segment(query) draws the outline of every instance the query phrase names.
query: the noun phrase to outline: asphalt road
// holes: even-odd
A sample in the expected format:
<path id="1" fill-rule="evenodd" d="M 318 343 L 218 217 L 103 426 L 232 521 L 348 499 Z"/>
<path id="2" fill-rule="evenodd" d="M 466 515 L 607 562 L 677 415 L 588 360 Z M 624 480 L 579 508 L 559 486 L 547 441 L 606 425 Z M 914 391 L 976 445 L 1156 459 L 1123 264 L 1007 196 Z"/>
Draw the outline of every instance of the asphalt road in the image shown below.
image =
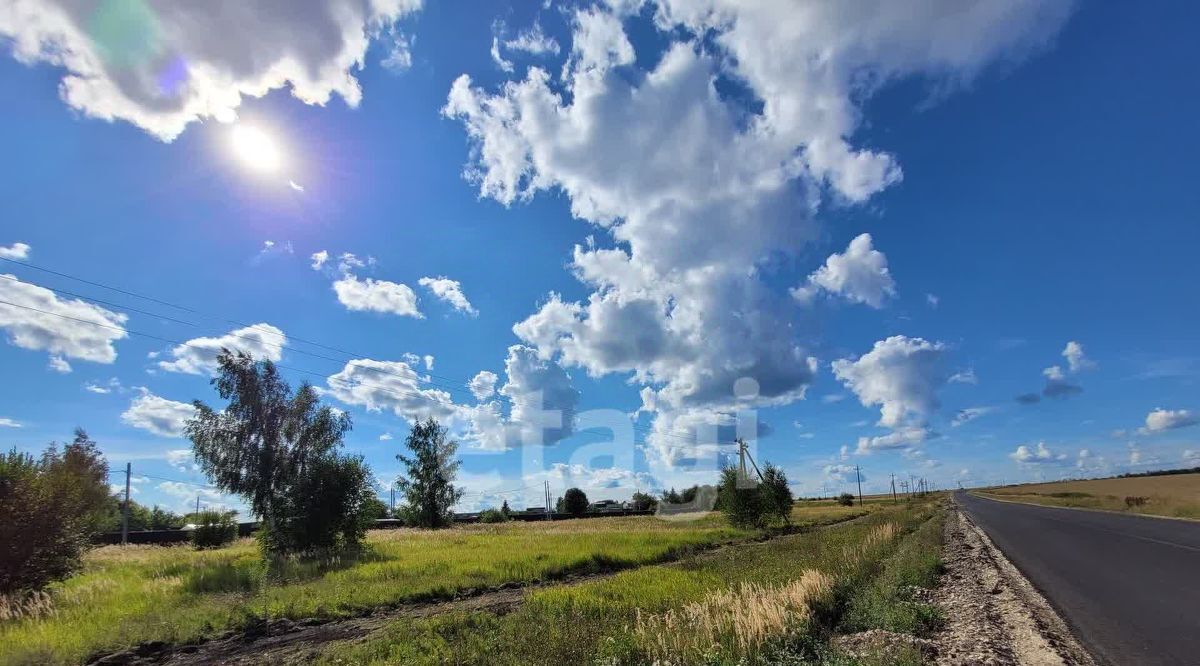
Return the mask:
<path id="1" fill-rule="evenodd" d="M 1098 662 L 1115 665 L 1200 664 L 1200 523 L 999 502 L 959 492 L 955 499 L 992 540 L 1057 609 Z"/>

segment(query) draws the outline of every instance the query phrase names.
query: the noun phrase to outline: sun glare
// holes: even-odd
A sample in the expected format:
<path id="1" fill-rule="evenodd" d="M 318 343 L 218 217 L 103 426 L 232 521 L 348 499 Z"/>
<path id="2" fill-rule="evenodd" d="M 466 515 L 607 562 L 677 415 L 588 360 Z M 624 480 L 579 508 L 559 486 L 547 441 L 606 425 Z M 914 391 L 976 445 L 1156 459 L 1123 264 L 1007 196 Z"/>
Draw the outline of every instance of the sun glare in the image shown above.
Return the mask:
<path id="1" fill-rule="evenodd" d="M 231 133 L 231 143 L 235 154 L 241 162 L 252 170 L 265 173 L 272 173 L 277 171 L 281 165 L 282 155 L 277 143 L 270 135 L 255 127 L 238 124 L 234 126 Z"/>

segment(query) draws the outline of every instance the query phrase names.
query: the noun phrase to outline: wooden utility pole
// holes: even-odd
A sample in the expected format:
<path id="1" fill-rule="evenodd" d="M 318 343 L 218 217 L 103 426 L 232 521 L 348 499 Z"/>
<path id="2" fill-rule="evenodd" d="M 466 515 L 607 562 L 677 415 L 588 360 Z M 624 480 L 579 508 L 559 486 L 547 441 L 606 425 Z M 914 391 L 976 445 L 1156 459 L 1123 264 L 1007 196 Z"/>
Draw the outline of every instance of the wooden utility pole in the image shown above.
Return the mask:
<path id="1" fill-rule="evenodd" d="M 898 500 L 897 501 L 895 482 L 895 477 L 894 473 L 890 474 L 891 484 L 891 491 L 893 499 L 893 503 L 896 504 Z"/>
<path id="2" fill-rule="evenodd" d="M 858 489 L 859 507 L 863 506 L 863 499 L 861 487 L 861 476 L 859 468 L 859 464 L 855 466 L 857 485 Z"/>
<path id="3" fill-rule="evenodd" d="M 546 520 L 551 520 L 550 494 L 548 481 L 544 481 L 544 487 L 545 503 L 546 511 L 545 509 Z"/>
<path id="4" fill-rule="evenodd" d="M 131 463 L 127 462 L 126 470 L 125 499 L 124 499 L 122 515 L 122 544 L 125 545 L 128 543 L 128 528 L 130 508 L 131 478 Z"/>

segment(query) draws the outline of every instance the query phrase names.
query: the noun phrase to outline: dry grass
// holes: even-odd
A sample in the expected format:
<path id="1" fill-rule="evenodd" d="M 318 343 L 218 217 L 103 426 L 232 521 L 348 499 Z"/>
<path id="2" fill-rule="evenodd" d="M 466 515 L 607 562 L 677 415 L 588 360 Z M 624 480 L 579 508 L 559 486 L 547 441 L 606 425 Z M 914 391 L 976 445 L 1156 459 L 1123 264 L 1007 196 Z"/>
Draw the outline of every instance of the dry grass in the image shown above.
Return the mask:
<path id="1" fill-rule="evenodd" d="M 809 619 L 813 606 L 831 595 L 834 583 L 831 577 L 817 570 L 806 570 L 797 579 L 778 586 L 766 586 L 753 583 L 744 583 L 735 588 L 710 593 L 704 599 L 661 614 L 644 615 L 639 612 L 635 626 L 635 634 L 649 655 L 659 664 L 677 664 L 704 663 L 717 653 L 728 652 L 749 656 L 757 655 L 762 646 L 773 638 L 800 631 Z"/>
<path id="2" fill-rule="evenodd" d="M 1180 474 L 1172 475 L 1055 482 L 982 490 L 983 494 L 1005 499 L 1051 506 L 1097 509 L 1183 518 L 1200 519 L 1200 474 Z M 1136 500 L 1128 503 L 1126 497 Z M 1140 503 L 1135 498 L 1145 498 Z"/>

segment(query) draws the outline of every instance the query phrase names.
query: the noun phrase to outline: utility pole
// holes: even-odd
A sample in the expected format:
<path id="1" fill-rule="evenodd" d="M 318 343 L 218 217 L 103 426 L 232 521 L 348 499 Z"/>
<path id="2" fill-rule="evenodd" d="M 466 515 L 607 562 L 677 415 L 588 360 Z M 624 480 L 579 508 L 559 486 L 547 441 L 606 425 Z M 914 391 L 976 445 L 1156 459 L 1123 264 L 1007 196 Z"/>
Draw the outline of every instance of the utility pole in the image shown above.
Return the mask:
<path id="1" fill-rule="evenodd" d="M 544 481 L 544 489 L 545 503 L 546 511 L 545 509 L 546 520 L 551 520 L 550 494 L 548 481 Z"/>
<path id="2" fill-rule="evenodd" d="M 896 489 L 895 484 L 895 477 L 894 473 L 889 475 L 891 480 L 891 491 L 893 499 L 893 504 L 897 503 Z"/>
<path id="3" fill-rule="evenodd" d="M 859 506 L 863 506 L 863 500 L 861 486 L 861 475 L 859 469 L 859 465 L 856 465 L 855 467 L 858 490 Z"/>
<path id="4" fill-rule="evenodd" d="M 122 545 L 128 545 L 128 528 L 130 508 L 131 478 L 131 462 L 127 462 L 125 473 L 126 473 L 125 495 L 122 514 Z"/>
<path id="5" fill-rule="evenodd" d="M 393 486 L 390 490 L 390 505 L 389 509 L 391 514 L 394 518 L 395 506 L 395 489 Z"/>
<path id="6" fill-rule="evenodd" d="M 910 474 L 909 477 L 909 495 L 911 499 L 914 496 L 916 488 L 915 485 L 915 477 Z"/>
<path id="7" fill-rule="evenodd" d="M 195 512 L 196 516 L 196 520 L 199 520 L 200 506 L 200 496 L 198 493 L 196 500 L 196 508 Z"/>

